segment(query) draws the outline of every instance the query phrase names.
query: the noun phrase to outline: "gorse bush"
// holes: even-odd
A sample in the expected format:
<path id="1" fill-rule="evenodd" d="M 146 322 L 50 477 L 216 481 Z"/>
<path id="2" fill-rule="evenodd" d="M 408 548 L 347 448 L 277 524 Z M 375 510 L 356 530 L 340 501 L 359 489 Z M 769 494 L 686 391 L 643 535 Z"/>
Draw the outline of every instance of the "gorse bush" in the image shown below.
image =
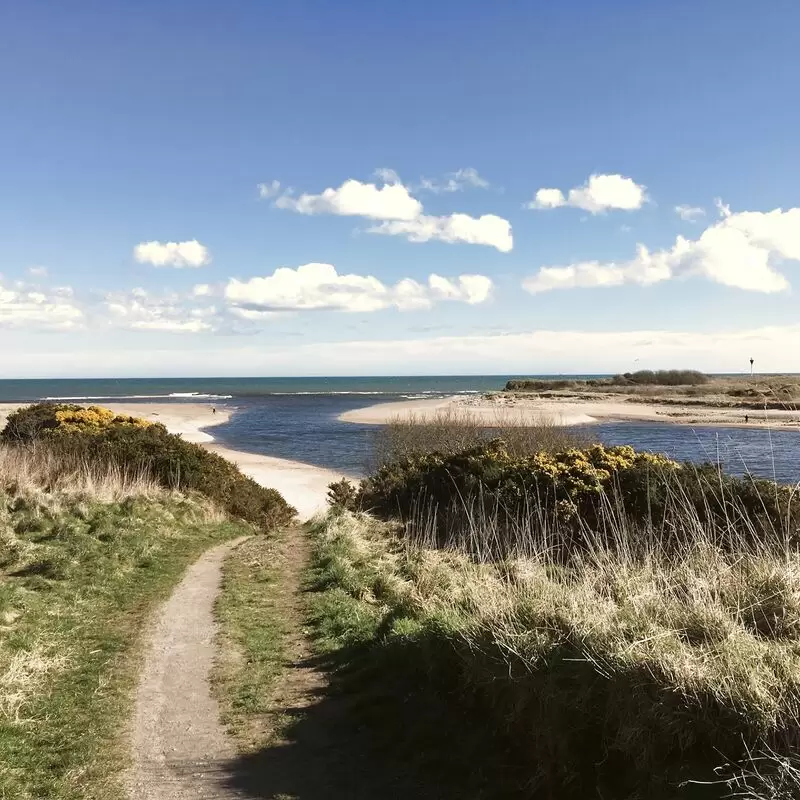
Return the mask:
<path id="1" fill-rule="evenodd" d="M 661 530 L 662 545 L 668 547 L 684 536 L 685 509 L 702 523 L 713 522 L 717 530 L 735 541 L 743 533 L 749 536 L 778 531 L 791 538 L 800 519 L 800 499 L 792 489 L 769 481 L 723 475 L 714 465 L 698 466 L 674 462 L 662 456 L 636 451 L 629 446 L 607 447 L 600 445 L 521 457 L 510 454 L 503 440 L 495 440 L 454 454 L 422 453 L 382 466 L 361 483 L 359 493 L 347 507 L 367 510 L 381 517 L 402 519 L 411 536 L 432 536 L 440 544 L 492 539 L 492 546 L 513 552 L 526 551 L 534 539 L 549 538 L 553 547 L 567 555 L 588 538 L 600 536 L 612 518 L 615 524 L 656 524 Z"/>
<path id="2" fill-rule="evenodd" d="M 226 459 L 167 431 L 163 425 L 131 417 L 119 416 L 104 408 L 40 404 L 19 410 L 10 416 L 0 438 L 11 445 L 45 450 L 68 463 L 113 464 L 127 472 L 144 471 L 162 486 L 182 491 L 196 491 L 206 496 L 233 516 L 267 527 L 280 526 L 290 521 L 296 512 L 276 490 L 262 487 Z"/>
<path id="3" fill-rule="evenodd" d="M 9 415 L 6 426 L 2 433 L 3 440 L 12 443 L 29 443 L 43 435 L 60 433 L 99 432 L 114 427 L 129 426 L 143 428 L 155 424 L 147 420 L 127 415 L 118 415 L 108 409 L 98 406 L 84 407 L 72 404 L 57 404 L 41 403 L 19 409 Z"/>

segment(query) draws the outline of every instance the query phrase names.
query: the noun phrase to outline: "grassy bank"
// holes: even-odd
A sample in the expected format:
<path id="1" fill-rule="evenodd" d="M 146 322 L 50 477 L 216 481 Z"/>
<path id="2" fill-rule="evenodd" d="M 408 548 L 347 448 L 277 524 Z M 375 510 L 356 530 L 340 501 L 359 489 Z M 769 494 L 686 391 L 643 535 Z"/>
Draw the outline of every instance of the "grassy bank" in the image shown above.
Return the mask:
<path id="1" fill-rule="evenodd" d="M 104 470 L 87 465 L 59 471 L 56 461 L 12 449 L 0 449 L 0 758 L 0 796 L 22 800 L 29 798 L 92 798 L 114 800 L 123 796 L 119 771 L 126 766 L 125 728 L 138 666 L 137 644 L 144 626 L 158 602 L 165 598 L 188 565 L 211 545 L 250 530 L 231 521 L 207 501 L 167 491 L 146 475 L 109 467 Z"/>
<path id="2" fill-rule="evenodd" d="M 763 546 L 727 556 L 698 537 L 680 553 L 664 554 L 655 546 L 647 557 L 627 557 L 622 550 L 596 552 L 568 569 L 555 569 L 545 553 L 533 558 L 482 564 L 455 552 L 413 547 L 370 518 L 342 513 L 332 515 L 315 530 L 316 616 L 318 633 L 329 648 L 367 648 L 389 684 L 397 670 L 434 683 L 452 705 L 478 710 L 485 727 L 468 735 L 483 736 L 487 745 L 500 741 L 526 770 L 524 781 L 498 788 L 497 797 L 534 789 L 560 797 L 720 797 L 737 785 L 750 797 L 798 797 L 798 784 L 776 793 L 769 787 L 789 774 L 775 754 L 791 755 L 797 742 L 800 675 L 798 593 L 799 555 Z"/>

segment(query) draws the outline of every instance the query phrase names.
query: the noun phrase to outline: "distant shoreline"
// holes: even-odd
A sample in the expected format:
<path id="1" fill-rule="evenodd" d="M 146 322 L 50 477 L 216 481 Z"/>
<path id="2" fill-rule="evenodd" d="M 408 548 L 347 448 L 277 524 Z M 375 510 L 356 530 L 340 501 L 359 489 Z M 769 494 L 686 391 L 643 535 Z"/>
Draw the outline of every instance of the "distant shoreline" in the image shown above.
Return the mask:
<path id="1" fill-rule="evenodd" d="M 358 424 L 386 424 L 394 419 L 412 416 L 423 419 L 433 417 L 445 410 L 454 410 L 468 412 L 486 420 L 488 426 L 500 419 L 506 424 L 531 425 L 545 420 L 568 426 L 614 421 L 660 423 L 674 425 L 751 429 L 756 428 L 779 428 L 783 430 L 800 430 L 800 410 L 746 410 L 735 408 L 697 407 L 689 404 L 664 406 L 656 403 L 631 403 L 619 400 L 536 399 L 510 395 L 497 394 L 474 397 L 453 396 L 438 400 L 411 400 L 400 402 L 381 403 L 343 413 L 337 418 L 341 421 Z"/>

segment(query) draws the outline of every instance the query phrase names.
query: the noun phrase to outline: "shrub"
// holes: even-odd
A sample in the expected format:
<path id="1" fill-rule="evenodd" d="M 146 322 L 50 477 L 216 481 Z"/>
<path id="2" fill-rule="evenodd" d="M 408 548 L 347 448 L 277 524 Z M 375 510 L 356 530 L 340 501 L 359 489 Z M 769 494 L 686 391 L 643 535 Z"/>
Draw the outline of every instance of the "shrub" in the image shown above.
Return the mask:
<path id="1" fill-rule="evenodd" d="M 7 443 L 29 443 L 44 435 L 57 433 L 98 432 L 114 426 L 148 427 L 154 424 L 147 420 L 127 415 L 118 415 L 108 409 L 98 406 L 84 407 L 72 404 L 61 404 L 41 403 L 18 409 L 10 414 L 5 428 L 0 435 Z"/>
<path id="2" fill-rule="evenodd" d="M 296 512 L 276 490 L 263 487 L 242 473 L 234 464 L 196 444 L 184 441 L 180 436 L 170 434 L 164 426 L 131 417 L 120 417 L 103 408 L 39 404 L 18 411 L 11 415 L 0 437 L 11 444 L 32 446 L 43 448 L 72 463 L 87 462 L 116 465 L 131 473 L 146 471 L 163 486 L 183 491 L 196 491 L 206 496 L 234 516 L 267 527 L 287 524 Z"/>
<path id="3" fill-rule="evenodd" d="M 544 391 L 553 391 L 574 388 L 582 382 L 574 380 L 560 379 L 553 380 L 541 379 L 515 379 L 507 382 L 505 386 L 505 391 L 527 391 L 531 392 Z"/>
<path id="4" fill-rule="evenodd" d="M 358 494 L 358 488 L 345 478 L 343 478 L 337 482 L 333 482 L 328 485 L 327 502 L 333 509 L 350 511 L 354 510 L 357 504 Z"/>
<path id="5" fill-rule="evenodd" d="M 491 544 L 515 551 L 529 551 L 534 539 L 551 538 L 553 547 L 568 554 L 573 548 L 601 536 L 610 523 L 639 525 L 656 521 L 665 545 L 682 536 L 683 509 L 689 508 L 702 524 L 711 521 L 731 539 L 741 536 L 758 536 L 767 531 L 789 531 L 800 513 L 800 501 L 791 489 L 769 481 L 725 476 L 714 465 L 681 465 L 662 456 L 639 452 L 628 446 L 608 447 L 601 445 L 522 457 L 512 456 L 500 439 L 454 454 L 429 453 L 405 458 L 381 467 L 361 484 L 356 506 L 385 518 L 398 517 L 409 525 L 410 534 L 433 536 L 439 544 L 472 541 L 485 547 L 487 537 L 496 540 Z"/>
<path id="6" fill-rule="evenodd" d="M 543 379 L 516 379 L 508 381 L 505 386 L 505 391 L 532 392 L 541 392 L 585 388 L 605 388 L 617 386 L 698 386 L 708 383 L 710 379 L 707 375 L 694 370 L 642 370 L 632 373 L 626 373 L 604 378 L 588 379 L 557 379 L 553 380 Z"/>
<path id="7" fill-rule="evenodd" d="M 638 385 L 653 385 L 668 386 L 691 385 L 701 385 L 709 382 L 708 376 L 697 371 L 689 370 L 662 370 L 658 371 L 642 370 L 632 373 L 626 373 L 614 376 L 611 383 L 623 385 L 631 384 Z"/>

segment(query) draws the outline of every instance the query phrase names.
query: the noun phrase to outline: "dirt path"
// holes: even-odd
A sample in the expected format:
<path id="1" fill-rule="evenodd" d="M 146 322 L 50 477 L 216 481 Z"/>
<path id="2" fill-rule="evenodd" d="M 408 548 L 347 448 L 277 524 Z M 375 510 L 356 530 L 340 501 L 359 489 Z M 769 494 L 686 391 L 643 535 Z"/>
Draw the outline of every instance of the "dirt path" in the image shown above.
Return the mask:
<path id="1" fill-rule="evenodd" d="M 190 568 L 161 611 L 150 633 L 146 659 L 137 694 L 133 728 L 133 766 L 129 787 L 131 800 L 187 800 L 192 797 L 207 800 L 227 800 L 241 795 L 224 785 L 228 766 L 237 753 L 219 723 L 217 706 L 210 692 L 208 677 L 215 657 L 213 605 L 220 586 L 222 561 L 243 538 L 210 549 Z"/>
<path id="2" fill-rule="evenodd" d="M 269 612 L 283 623 L 283 669 L 270 691 L 268 713 L 258 721 L 262 748 L 239 757 L 230 767 L 228 785 L 248 800 L 379 800 L 443 798 L 443 794 L 434 787 L 422 786 L 405 770 L 402 763 L 390 763 L 375 752 L 372 731 L 365 715 L 365 708 L 371 708 L 373 697 L 360 686 L 344 691 L 340 681 L 330 671 L 330 660 L 316 656 L 305 627 L 308 616 L 307 598 L 303 585 L 310 554 L 310 544 L 304 529 L 296 527 L 283 536 L 272 553 L 279 577 Z"/>

